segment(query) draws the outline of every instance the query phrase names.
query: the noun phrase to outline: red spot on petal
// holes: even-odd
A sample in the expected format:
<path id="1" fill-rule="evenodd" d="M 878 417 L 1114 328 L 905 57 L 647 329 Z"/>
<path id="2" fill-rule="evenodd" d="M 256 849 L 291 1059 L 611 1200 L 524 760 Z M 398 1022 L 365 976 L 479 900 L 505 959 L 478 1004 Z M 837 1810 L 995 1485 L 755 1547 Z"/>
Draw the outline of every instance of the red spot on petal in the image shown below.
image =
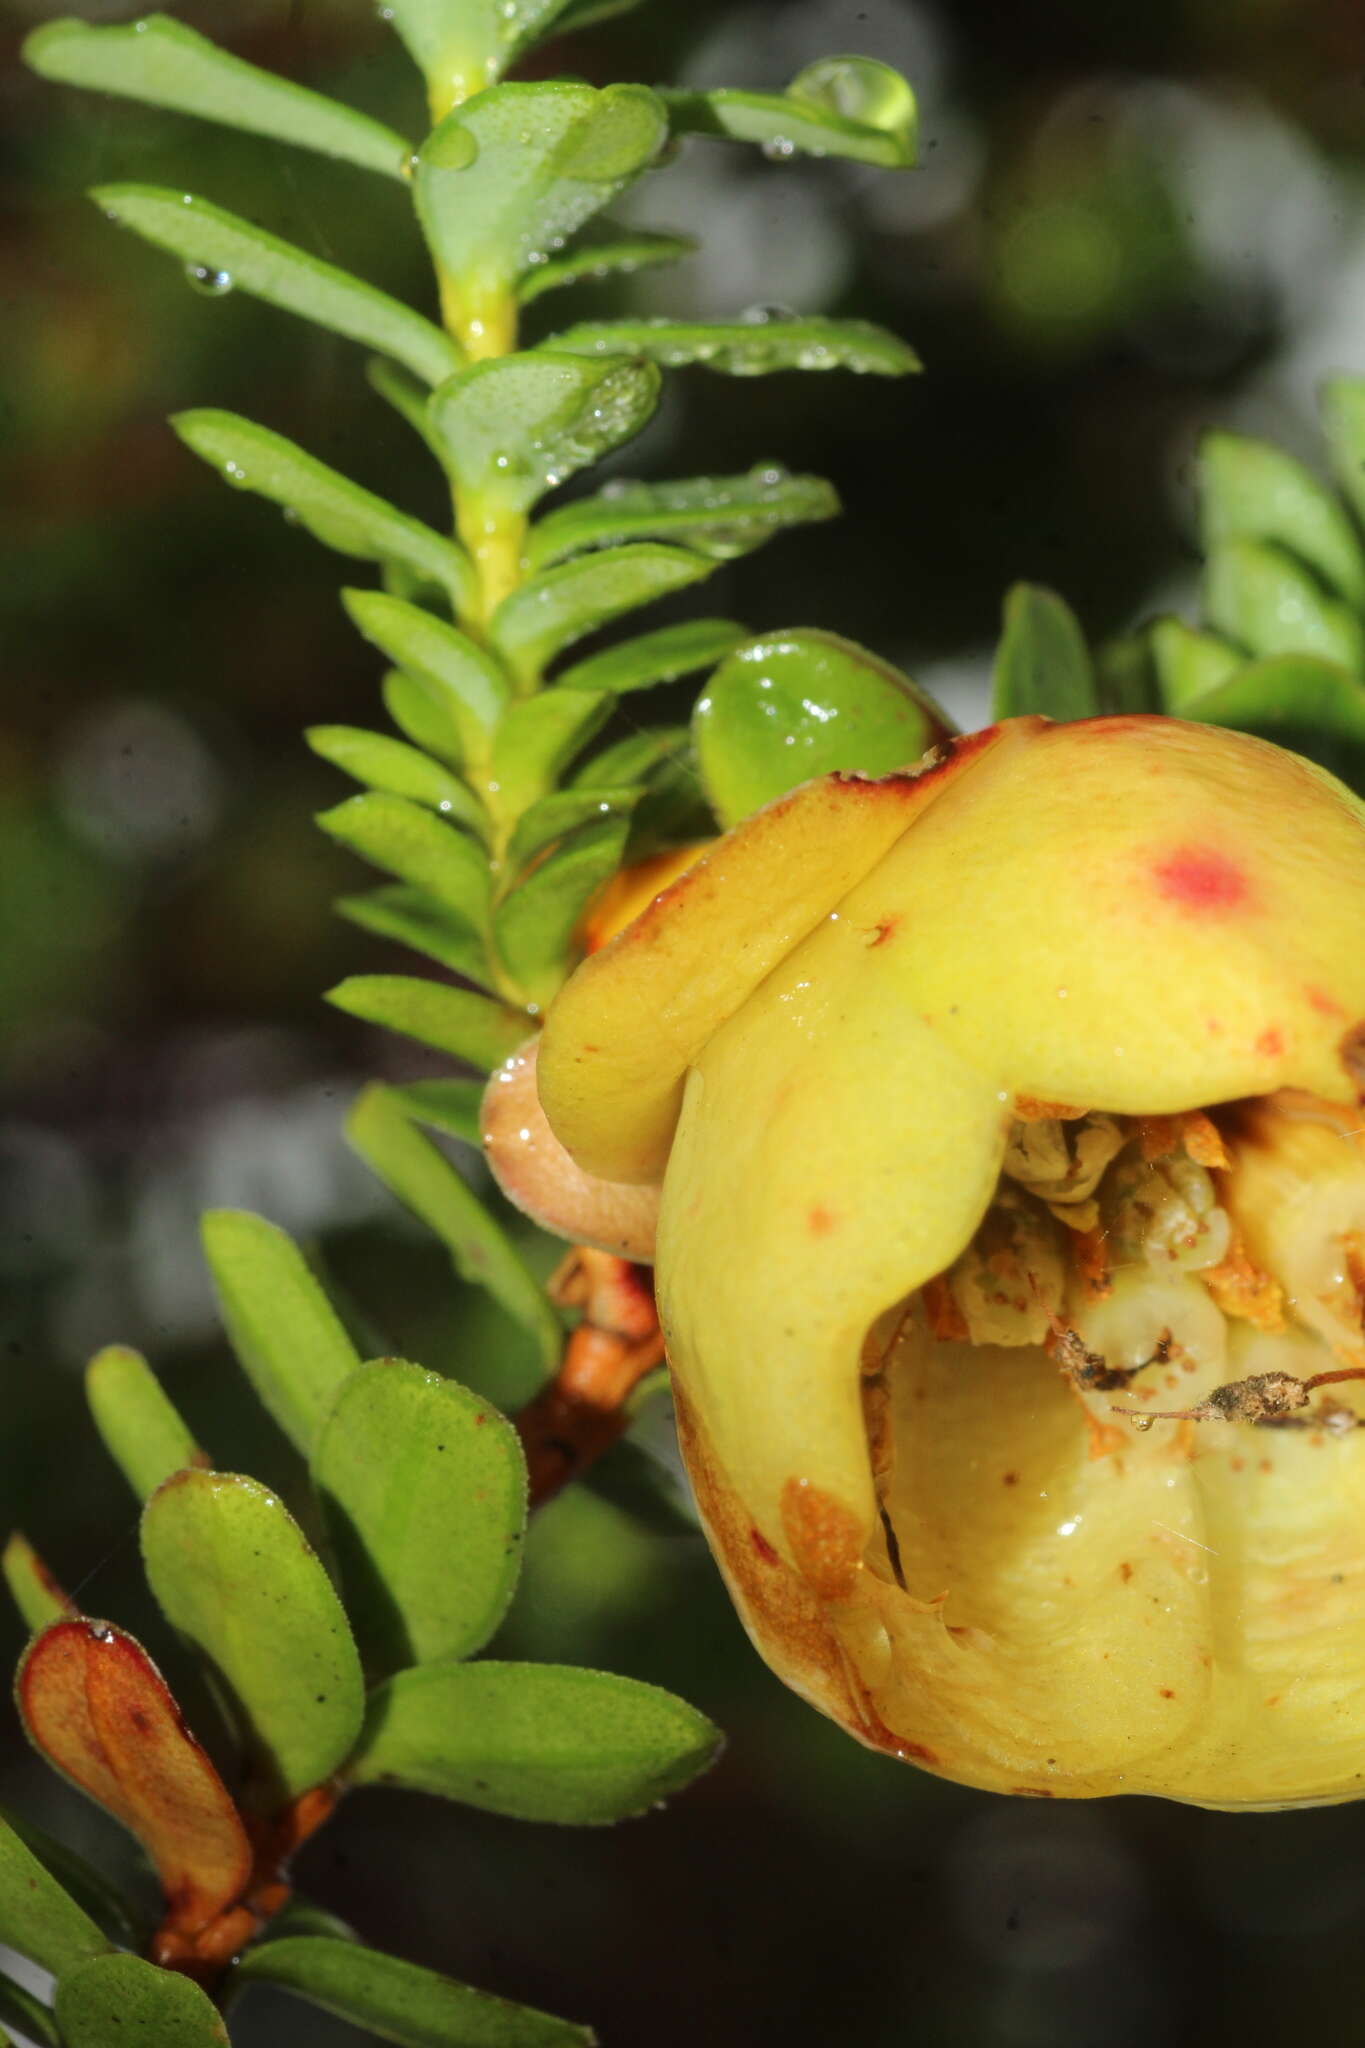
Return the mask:
<path id="1" fill-rule="evenodd" d="M 1345 1014 L 1341 1006 L 1316 985 L 1305 985 L 1304 994 L 1311 1007 L 1320 1015 L 1340 1017 Z"/>
<path id="2" fill-rule="evenodd" d="M 900 922 L 898 918 L 893 917 L 882 921 L 872 928 L 872 934 L 868 941 L 869 949 L 875 949 L 883 945 L 894 935 Z"/>
<path id="3" fill-rule="evenodd" d="M 1256 1052 L 1265 1057 L 1273 1058 L 1282 1056 L 1285 1049 L 1283 1035 L 1277 1027 L 1267 1027 L 1258 1037 L 1255 1043 Z"/>
<path id="4" fill-rule="evenodd" d="M 778 1553 L 757 1528 L 753 1527 L 750 1532 L 751 1541 L 754 1549 L 758 1555 L 765 1563 L 774 1564 L 779 1562 Z"/>
<path id="5" fill-rule="evenodd" d="M 826 1236 L 836 1228 L 837 1219 L 832 1213 L 823 1207 L 817 1205 L 810 1210 L 807 1221 L 811 1234 L 817 1236 Z"/>
<path id="6" fill-rule="evenodd" d="M 1247 881 L 1240 867 L 1226 855 L 1213 848 L 1189 846 L 1179 848 L 1155 864 L 1154 873 L 1160 893 L 1169 901 L 1198 914 L 1234 909 L 1245 902 L 1248 894 Z"/>

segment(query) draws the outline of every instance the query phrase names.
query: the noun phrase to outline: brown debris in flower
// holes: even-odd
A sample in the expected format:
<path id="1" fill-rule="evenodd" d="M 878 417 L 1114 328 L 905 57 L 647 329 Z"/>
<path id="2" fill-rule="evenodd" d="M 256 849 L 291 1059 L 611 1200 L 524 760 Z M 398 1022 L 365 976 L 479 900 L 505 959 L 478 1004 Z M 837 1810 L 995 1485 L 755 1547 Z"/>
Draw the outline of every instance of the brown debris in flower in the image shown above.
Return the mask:
<path id="1" fill-rule="evenodd" d="M 1071 1245 L 1073 1269 L 1085 1299 L 1093 1302 L 1104 1298 L 1112 1292 L 1107 1245 L 1107 1232 L 1101 1227 L 1074 1234 Z"/>
<path id="2" fill-rule="evenodd" d="M 1198 1275 L 1218 1307 L 1225 1315 L 1239 1318 L 1264 1331 L 1277 1333 L 1285 1328 L 1284 1290 L 1276 1280 L 1253 1263 L 1238 1232 L 1234 1229 L 1226 1256 L 1218 1264 L 1202 1269 Z"/>
<path id="3" fill-rule="evenodd" d="M 966 1320 L 945 1278 L 938 1276 L 924 1284 L 922 1295 L 930 1333 L 938 1341 L 968 1342 L 969 1332 Z"/>
<path id="4" fill-rule="evenodd" d="M 1139 1145 L 1143 1159 L 1149 1162 L 1168 1157 L 1181 1147 L 1193 1162 L 1205 1168 L 1225 1169 L 1231 1164 L 1222 1137 L 1212 1120 L 1202 1111 L 1194 1111 L 1139 1118 L 1137 1122 Z"/>
<path id="5" fill-rule="evenodd" d="M 1365 1101 L 1365 1021 L 1355 1025 L 1345 1033 L 1340 1043 L 1339 1052 L 1343 1067 L 1361 1099 Z"/>
<path id="6" fill-rule="evenodd" d="M 1296 1412 L 1308 1408 L 1312 1392 L 1324 1385 L 1365 1379 L 1365 1370 L 1353 1367 L 1324 1372 L 1305 1379 L 1283 1372 L 1266 1372 L 1215 1388 L 1202 1402 L 1186 1410 L 1143 1412 L 1116 1406 L 1111 1411 L 1131 1419 L 1137 1429 L 1146 1431 L 1157 1419 L 1190 1422 L 1214 1420 L 1245 1422 L 1255 1426 L 1279 1425 L 1301 1419 Z M 1336 1414 L 1337 1404 L 1330 1402 L 1311 1424 L 1341 1430 L 1341 1423 L 1328 1421 L 1328 1414 Z"/>

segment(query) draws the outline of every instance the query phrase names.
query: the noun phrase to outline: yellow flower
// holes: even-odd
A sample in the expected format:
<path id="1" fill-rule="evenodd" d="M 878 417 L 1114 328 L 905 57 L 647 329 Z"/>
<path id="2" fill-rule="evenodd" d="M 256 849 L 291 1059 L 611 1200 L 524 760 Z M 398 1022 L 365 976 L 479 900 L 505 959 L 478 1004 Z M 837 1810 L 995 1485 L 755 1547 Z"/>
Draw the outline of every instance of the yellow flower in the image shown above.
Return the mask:
<path id="1" fill-rule="evenodd" d="M 688 1464 L 714 1549 L 756 1646 L 784 1680 L 866 1742 L 974 1785 L 1050 1797 L 1148 1791 L 1219 1807 L 1345 1799 L 1365 1790 L 1365 1392 L 1348 1374 L 1365 1370 L 1365 1162 L 1356 1110 L 1365 1080 L 1365 808 L 1323 771 L 1255 739 L 1171 720 L 1115 717 L 1058 726 L 1021 718 L 959 742 L 918 769 L 876 782 L 835 776 L 808 785 L 737 827 L 577 972 L 550 1012 L 539 1055 L 539 1101 L 586 1187 L 662 1184 L 656 1277 Z"/>

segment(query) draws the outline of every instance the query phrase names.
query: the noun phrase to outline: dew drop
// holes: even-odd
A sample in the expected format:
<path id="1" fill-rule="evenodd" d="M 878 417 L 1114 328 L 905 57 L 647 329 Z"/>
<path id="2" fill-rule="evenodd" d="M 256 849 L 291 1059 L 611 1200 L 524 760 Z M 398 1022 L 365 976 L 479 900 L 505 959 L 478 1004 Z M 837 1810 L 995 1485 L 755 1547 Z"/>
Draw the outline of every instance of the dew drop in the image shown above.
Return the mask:
<path id="1" fill-rule="evenodd" d="M 797 145 L 791 138 L 783 136 L 774 136 L 767 139 L 762 145 L 762 153 L 769 161 L 778 162 L 788 161 L 797 154 Z"/>
<path id="2" fill-rule="evenodd" d="M 186 264 L 185 269 L 186 280 L 192 288 L 204 296 L 220 297 L 233 290 L 234 280 L 230 271 L 200 264 Z"/>
<path id="3" fill-rule="evenodd" d="M 435 130 L 424 147 L 423 158 L 428 167 L 443 170 L 458 171 L 469 168 L 478 157 L 478 142 L 473 133 L 466 127 L 455 121 L 448 120 Z"/>
<path id="4" fill-rule="evenodd" d="M 1154 1417 L 1138 1415 L 1131 1418 L 1133 1428 L 1143 1434 L 1150 1432 L 1154 1425 Z"/>
<path id="5" fill-rule="evenodd" d="M 762 303 L 749 306 L 740 317 L 745 325 L 763 326 L 791 321 L 798 317 L 791 307 L 780 304 L 771 304 Z"/>

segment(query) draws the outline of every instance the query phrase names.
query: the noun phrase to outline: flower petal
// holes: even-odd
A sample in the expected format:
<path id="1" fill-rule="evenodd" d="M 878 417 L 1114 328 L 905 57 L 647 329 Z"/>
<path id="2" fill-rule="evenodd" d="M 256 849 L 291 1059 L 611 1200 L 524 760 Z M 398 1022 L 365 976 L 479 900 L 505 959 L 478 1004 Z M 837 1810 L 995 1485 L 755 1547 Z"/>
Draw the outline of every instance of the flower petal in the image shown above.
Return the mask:
<path id="1" fill-rule="evenodd" d="M 806 785 L 747 819 L 652 903 L 626 930 L 582 966 L 556 1001 L 545 1026 L 539 1080 L 542 1103 L 559 1138 L 588 1172 L 608 1180 L 643 1181 L 660 1178 L 679 1113 L 686 1070 L 711 1035 L 929 807 L 997 744 L 999 728 L 954 743 L 944 761 L 878 781 L 835 775 Z M 1015 721 L 1015 744 L 1042 721 Z"/>

